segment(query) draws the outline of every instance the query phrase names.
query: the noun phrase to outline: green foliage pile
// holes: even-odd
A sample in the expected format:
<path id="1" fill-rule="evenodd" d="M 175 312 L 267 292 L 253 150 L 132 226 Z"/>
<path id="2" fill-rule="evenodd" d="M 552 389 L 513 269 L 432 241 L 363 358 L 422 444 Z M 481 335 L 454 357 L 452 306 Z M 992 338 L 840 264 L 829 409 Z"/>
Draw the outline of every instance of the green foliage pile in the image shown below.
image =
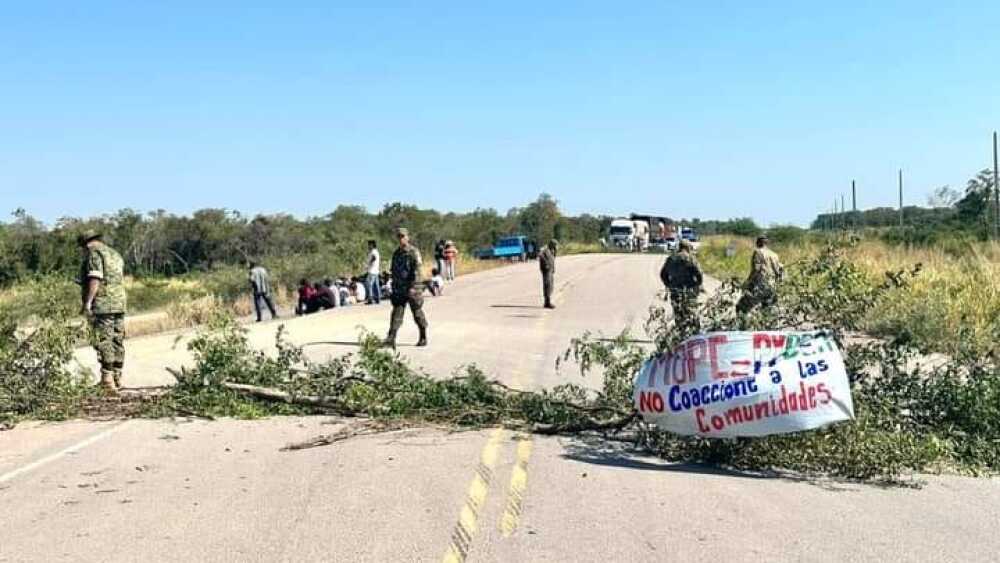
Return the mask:
<path id="1" fill-rule="evenodd" d="M 0 310 L 0 426 L 9 425 L 23 418 L 60 419 L 80 415 L 86 400 L 95 394 L 95 389 L 69 370 L 69 362 L 80 335 L 80 329 L 68 322 L 68 311 L 60 309 L 57 303 L 50 301 L 37 304 L 49 308 L 54 314 L 32 329 L 19 329 L 8 311 Z"/>
<path id="2" fill-rule="evenodd" d="M 649 447 L 669 459 L 714 463 L 750 470 L 785 469 L 860 479 L 895 478 L 903 473 L 949 467 L 972 472 L 995 472 L 1000 470 L 1000 365 L 988 357 L 968 356 L 935 363 L 933 369 L 919 367 L 933 350 L 919 346 L 904 336 L 877 341 L 856 338 L 874 310 L 907 288 L 919 275 L 919 268 L 885 272 L 882 279 L 873 279 L 865 269 L 850 260 L 850 244 L 831 245 L 816 255 L 791 263 L 776 306 L 741 319 L 732 309 L 740 294 L 739 280 L 731 280 L 702 307 L 703 330 L 763 330 L 777 328 L 829 331 L 842 347 L 850 376 L 857 420 L 813 431 L 754 439 L 718 440 L 679 437 L 646 428 L 642 440 Z M 660 351 L 671 349 L 689 335 L 674 330 L 663 308 L 654 308 L 647 326 Z M 633 359 L 630 365 L 616 368 L 637 371 L 640 364 Z"/>
<path id="3" fill-rule="evenodd" d="M 718 464 L 749 471 L 787 470 L 862 479 L 896 479 L 908 472 L 953 468 L 973 472 L 993 472 L 1000 469 L 1000 368 L 987 360 L 948 363 L 929 372 L 918 368 L 915 360 L 927 352 L 905 341 L 856 341 L 851 339 L 872 309 L 895 292 L 903 290 L 919 273 L 915 270 L 887 272 L 882 280 L 874 280 L 849 260 L 846 247 L 830 246 L 817 256 L 790 264 L 777 306 L 741 319 L 732 310 L 741 290 L 732 281 L 706 302 L 701 311 L 704 330 L 757 330 L 781 326 L 793 329 L 827 329 L 842 346 L 851 376 L 857 420 L 809 432 L 753 439 L 723 440 L 676 436 L 638 422 L 633 409 L 632 384 L 650 351 L 624 334 L 610 341 L 584 337 L 576 340 L 564 359 L 575 358 L 584 374 L 597 370 L 604 378 L 598 392 L 570 384 L 539 392 L 518 391 L 488 380 L 473 365 L 454 378 L 438 379 L 414 371 L 399 356 L 380 348 L 374 336 L 363 336 L 359 352 L 320 364 L 309 362 L 298 349 L 278 339 L 278 354 L 272 357 L 250 348 L 241 327 L 221 316 L 192 344 L 197 366 L 180 376 L 180 384 L 165 399 L 167 405 L 201 413 L 247 416 L 293 412 L 329 412 L 378 418 L 472 426 L 501 424 L 537 432 L 628 432 L 639 445 L 670 460 Z M 646 327 L 658 351 L 669 350 L 691 335 L 675 328 L 665 308 L 653 307 Z M 258 385 L 310 400 L 305 406 L 265 400 L 225 387 L 227 383 Z"/>
<path id="4" fill-rule="evenodd" d="M 157 402 L 148 413 L 160 415 L 178 412 L 215 416 L 255 417 L 270 414 L 312 413 L 333 413 L 377 418 L 477 426 L 499 424 L 549 433 L 580 429 L 622 426 L 633 418 L 630 407 L 621 408 L 624 387 L 615 387 L 596 394 L 574 385 L 565 385 L 537 393 L 519 391 L 489 380 L 474 365 L 465 367 L 461 375 L 445 379 L 437 379 L 415 371 L 396 354 L 380 347 L 378 339 L 369 334 L 362 335 L 359 352 L 321 363 L 310 362 L 299 348 L 288 343 L 280 330 L 277 339 L 277 355 L 270 356 L 252 348 L 246 337 L 246 330 L 227 316 L 219 315 L 189 344 L 195 360 L 193 369 L 175 373 L 179 383 Z M 286 393 L 289 398 L 286 402 L 263 399 L 227 384 L 249 385 Z"/>

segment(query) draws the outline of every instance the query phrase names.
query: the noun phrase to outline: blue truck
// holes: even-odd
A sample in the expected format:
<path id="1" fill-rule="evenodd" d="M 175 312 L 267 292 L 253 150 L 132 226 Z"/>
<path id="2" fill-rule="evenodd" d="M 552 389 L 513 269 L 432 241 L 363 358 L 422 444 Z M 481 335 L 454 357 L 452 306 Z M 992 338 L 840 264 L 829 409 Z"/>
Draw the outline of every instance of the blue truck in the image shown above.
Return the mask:
<path id="1" fill-rule="evenodd" d="M 508 259 L 519 260 L 534 259 L 537 255 L 537 245 L 530 239 L 523 235 L 514 235 L 501 238 L 491 248 L 480 249 L 475 252 L 476 257 L 482 259 Z"/>

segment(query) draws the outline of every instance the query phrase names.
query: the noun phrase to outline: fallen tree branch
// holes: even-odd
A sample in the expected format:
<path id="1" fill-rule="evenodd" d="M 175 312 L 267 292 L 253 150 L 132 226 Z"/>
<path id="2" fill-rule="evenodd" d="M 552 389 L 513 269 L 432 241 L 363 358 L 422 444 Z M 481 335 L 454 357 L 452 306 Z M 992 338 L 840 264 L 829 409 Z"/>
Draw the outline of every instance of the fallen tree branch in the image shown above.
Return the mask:
<path id="1" fill-rule="evenodd" d="M 330 434 L 324 435 L 302 442 L 290 444 L 282 448 L 281 451 L 294 451 L 332 445 L 354 437 L 377 434 L 406 428 L 411 425 L 400 421 L 386 422 L 370 419 L 347 425 Z"/>
<path id="2" fill-rule="evenodd" d="M 360 414 L 352 410 L 335 400 L 321 397 L 305 395 L 296 395 L 276 389 L 256 386 L 252 385 L 223 382 L 222 386 L 233 391 L 259 399 L 290 404 L 315 407 L 329 410 L 341 415 L 354 417 Z"/>
<path id="3" fill-rule="evenodd" d="M 616 414 L 620 416 L 626 416 L 629 414 L 611 406 L 587 406 L 576 404 L 571 402 L 547 398 L 548 403 L 554 406 L 570 408 L 579 412 L 590 413 L 607 413 Z M 520 395 L 531 395 L 535 393 L 511 387 L 497 380 L 488 380 L 487 384 L 501 389 L 508 392 Z M 462 376 L 453 378 L 448 381 L 461 381 L 471 379 L 467 376 Z"/>
<path id="4" fill-rule="evenodd" d="M 623 418 L 604 421 L 598 421 L 592 420 L 562 424 L 534 424 L 532 427 L 532 433 L 543 435 L 553 435 L 571 433 L 576 433 L 590 431 L 612 431 L 617 432 L 622 430 L 638 418 L 638 414 L 634 412 Z"/>

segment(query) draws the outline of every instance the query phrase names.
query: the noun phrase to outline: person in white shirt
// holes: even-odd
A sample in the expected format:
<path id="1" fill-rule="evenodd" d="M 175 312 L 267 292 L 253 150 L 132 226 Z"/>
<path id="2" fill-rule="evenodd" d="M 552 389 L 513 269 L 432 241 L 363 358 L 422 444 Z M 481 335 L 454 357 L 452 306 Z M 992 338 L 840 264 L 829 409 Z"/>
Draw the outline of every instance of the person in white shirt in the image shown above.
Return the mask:
<path id="1" fill-rule="evenodd" d="M 380 272 L 380 255 L 377 246 L 376 240 L 368 240 L 368 248 L 369 246 L 367 279 L 366 304 L 379 304 L 381 299 L 380 282 L 379 276 Z"/>

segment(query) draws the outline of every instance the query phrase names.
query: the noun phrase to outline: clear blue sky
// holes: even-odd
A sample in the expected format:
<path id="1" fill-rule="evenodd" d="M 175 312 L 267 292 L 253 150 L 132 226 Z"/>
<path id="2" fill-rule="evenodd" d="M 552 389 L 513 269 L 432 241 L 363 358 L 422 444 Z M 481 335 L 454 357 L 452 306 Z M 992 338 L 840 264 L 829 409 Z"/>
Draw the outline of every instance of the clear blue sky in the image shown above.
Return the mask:
<path id="1" fill-rule="evenodd" d="M 760 221 L 806 223 L 858 179 L 862 207 L 894 204 L 896 168 L 906 169 L 909 202 L 922 204 L 930 190 L 946 183 L 957 187 L 991 161 L 990 133 L 1000 126 L 1000 2 L 650 2 L 504 2 L 7 2 L 0 16 L 0 214 L 22 207 L 44 220 L 104 213 L 123 207 L 184 213 L 202 207 L 322 215 L 344 202 L 375 208 L 396 200 L 453 211 L 492 206 L 502 211 L 549 191 L 567 212 L 620 213 L 638 209 L 686 217 L 751 216 Z"/>

